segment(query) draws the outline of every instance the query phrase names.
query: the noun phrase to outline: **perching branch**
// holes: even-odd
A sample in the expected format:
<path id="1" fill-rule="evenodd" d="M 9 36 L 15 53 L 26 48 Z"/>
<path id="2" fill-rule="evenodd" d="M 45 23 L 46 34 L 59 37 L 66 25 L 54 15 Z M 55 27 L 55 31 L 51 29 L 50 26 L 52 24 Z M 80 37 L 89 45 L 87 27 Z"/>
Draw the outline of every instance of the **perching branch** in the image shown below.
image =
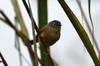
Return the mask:
<path id="1" fill-rule="evenodd" d="M 31 11 L 28 5 L 25 0 L 22 0 L 23 3 L 29 16 L 31 20 L 34 24 L 34 26 L 36 30 L 37 33 L 39 33 L 39 28 L 38 28 L 34 19 L 32 15 L 31 17 L 32 13 L 29 11 Z"/>

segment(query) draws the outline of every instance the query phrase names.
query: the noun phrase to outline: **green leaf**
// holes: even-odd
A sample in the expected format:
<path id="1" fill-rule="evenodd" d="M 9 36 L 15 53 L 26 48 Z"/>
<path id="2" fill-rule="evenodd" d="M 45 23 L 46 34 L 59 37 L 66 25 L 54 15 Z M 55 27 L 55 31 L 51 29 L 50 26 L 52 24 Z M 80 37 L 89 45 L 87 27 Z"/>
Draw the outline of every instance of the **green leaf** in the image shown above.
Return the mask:
<path id="1" fill-rule="evenodd" d="M 90 40 L 86 32 L 82 26 L 77 18 L 69 7 L 64 0 L 58 0 L 58 1 L 62 7 L 66 14 L 70 20 L 72 24 L 76 30 L 82 41 L 87 50 L 90 55 L 92 59 L 95 64 L 95 66 L 100 66 L 100 61 L 99 61 L 94 49 Z"/>

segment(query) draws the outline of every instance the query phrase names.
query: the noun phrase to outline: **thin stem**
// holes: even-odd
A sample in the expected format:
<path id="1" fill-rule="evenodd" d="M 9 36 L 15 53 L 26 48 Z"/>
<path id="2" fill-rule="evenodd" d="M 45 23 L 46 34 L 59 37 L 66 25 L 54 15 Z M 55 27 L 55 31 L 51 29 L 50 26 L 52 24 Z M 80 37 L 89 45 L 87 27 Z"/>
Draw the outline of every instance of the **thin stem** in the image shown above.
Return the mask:
<path id="1" fill-rule="evenodd" d="M 38 28 L 34 19 L 32 15 L 31 17 L 32 14 L 30 13 L 30 9 L 25 0 L 22 0 L 23 3 L 29 16 L 32 21 L 34 24 L 35 30 L 36 28 L 37 33 L 39 33 L 39 28 Z"/>
<path id="2" fill-rule="evenodd" d="M 92 36 L 93 44 L 94 44 L 99 55 L 100 57 L 100 53 L 98 52 L 100 52 L 99 47 L 94 35 L 94 27 L 93 27 L 93 31 L 90 27 L 89 24 L 88 19 L 87 19 L 83 9 L 80 3 L 80 0 L 76 0 L 78 5 L 79 5 L 80 10 L 83 17 L 85 21 L 87 27 L 91 36 Z M 93 24 L 91 25 L 93 26 Z"/>
<path id="3" fill-rule="evenodd" d="M 23 42 L 25 42 L 26 47 L 27 46 L 31 46 L 29 38 L 24 34 L 22 33 L 24 32 L 19 31 L 12 23 L 5 13 L 1 10 L 0 11 L 1 15 L 5 18 L 5 23 L 11 27 L 16 33 L 18 36 L 22 38 Z"/>
<path id="4" fill-rule="evenodd" d="M 21 53 L 21 48 L 18 35 L 15 33 L 15 46 L 18 51 L 19 55 L 19 58 L 20 66 L 23 66 Z M 15 19 L 15 27 L 18 28 L 18 21 L 16 16 Z"/>
<path id="5" fill-rule="evenodd" d="M 99 66 L 100 64 L 100 62 L 93 47 L 91 42 L 86 32 L 80 23 L 78 19 L 74 14 L 70 8 L 69 7 L 64 0 L 58 0 L 58 1 L 62 7 L 66 14 L 70 20 L 72 24 L 76 30 L 83 43 L 91 57 L 95 65 L 95 66 Z"/>
<path id="6" fill-rule="evenodd" d="M 24 44 L 27 48 L 31 59 L 33 64 L 35 63 L 34 62 L 34 53 L 31 46 L 29 38 L 25 35 L 24 36 L 23 32 L 18 31 L 16 28 L 9 19 L 5 14 L 4 12 L 0 10 L 0 12 L 6 20 L 6 22 L 4 23 L 6 23 L 15 30 L 16 34 L 20 37 L 21 37 L 22 41 L 23 39 Z M 33 66 L 34 66 L 35 65 L 33 65 Z"/>
<path id="7" fill-rule="evenodd" d="M 18 22 L 21 28 L 21 30 L 28 38 L 29 36 L 28 35 L 28 31 L 25 25 L 24 19 L 23 19 L 22 15 L 18 2 L 18 0 L 11 0 L 11 2 L 13 6 L 15 13 L 16 16 L 18 20 Z"/>
<path id="8" fill-rule="evenodd" d="M 35 29 L 34 31 L 35 26 L 34 22 L 31 22 L 32 27 L 33 34 L 32 32 L 33 36 L 34 42 L 33 40 L 34 45 L 34 49 L 35 55 L 34 53 L 35 59 L 34 57 L 35 62 L 35 66 L 38 66 L 38 62 L 37 49 L 36 40 L 35 33 Z M 29 0 L 28 1 L 30 12 L 31 21 L 32 21 L 33 17 L 32 15 L 32 11 L 31 6 Z"/>
<path id="9" fill-rule="evenodd" d="M 4 66 L 8 66 L 8 65 L 1 52 L 0 51 L 0 56 L 4 65 Z"/>
<path id="10" fill-rule="evenodd" d="M 47 2 L 49 0 L 38 0 L 38 17 L 39 25 L 39 29 L 40 29 L 46 25 L 48 21 L 48 15 Z M 50 54 L 50 51 L 48 53 L 48 50 L 50 50 L 47 46 L 46 48 L 43 44 L 44 44 L 43 40 L 42 42 L 40 38 L 40 45 L 39 43 L 40 47 L 40 51 L 42 64 L 40 65 L 45 66 L 54 66 L 54 64 Z"/>

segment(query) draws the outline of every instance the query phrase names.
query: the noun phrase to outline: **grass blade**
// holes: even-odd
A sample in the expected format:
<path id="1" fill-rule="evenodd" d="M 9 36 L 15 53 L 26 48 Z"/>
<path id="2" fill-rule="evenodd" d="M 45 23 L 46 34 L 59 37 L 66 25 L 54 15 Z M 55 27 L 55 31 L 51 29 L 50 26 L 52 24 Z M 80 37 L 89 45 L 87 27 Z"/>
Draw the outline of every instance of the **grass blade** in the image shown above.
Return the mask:
<path id="1" fill-rule="evenodd" d="M 82 41 L 87 50 L 90 55 L 92 59 L 95 64 L 95 66 L 99 66 L 100 65 L 100 61 L 99 61 L 94 49 L 90 40 L 86 32 L 82 26 L 77 18 L 69 7 L 64 0 L 58 0 L 58 1 L 64 10 L 66 14 L 70 20 L 72 24 L 76 30 Z"/>

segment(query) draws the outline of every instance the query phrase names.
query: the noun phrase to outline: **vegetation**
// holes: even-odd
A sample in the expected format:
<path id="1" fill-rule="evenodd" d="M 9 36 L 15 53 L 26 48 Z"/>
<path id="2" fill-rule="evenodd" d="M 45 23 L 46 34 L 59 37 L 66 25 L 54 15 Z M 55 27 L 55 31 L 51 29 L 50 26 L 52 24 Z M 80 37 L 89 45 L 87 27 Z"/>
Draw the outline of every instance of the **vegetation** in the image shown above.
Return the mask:
<path id="1" fill-rule="evenodd" d="M 26 0 L 22 0 L 22 1 L 29 16 L 31 20 L 32 29 L 33 39 L 36 40 L 32 43 L 34 43 L 34 48 L 32 48 L 32 46 L 30 42 L 29 35 L 29 33 L 25 25 L 23 17 L 22 17 L 20 9 L 17 0 L 11 0 L 11 2 L 12 2 L 15 13 L 16 14 L 14 23 L 17 25 L 13 25 L 12 23 L 13 23 L 8 17 L 1 9 L 0 12 L 0 13 L 3 17 L 4 18 L 0 17 L 0 20 L 10 26 L 16 33 L 16 49 L 18 50 L 20 58 L 20 66 L 22 66 L 22 58 L 21 49 L 20 45 L 19 38 L 20 37 L 24 43 L 22 43 L 26 46 L 29 53 L 32 64 L 32 66 L 39 66 L 40 63 L 41 65 L 42 66 L 58 66 L 56 62 L 54 62 L 54 61 L 51 57 L 50 53 L 45 50 L 42 43 L 41 45 L 40 43 L 40 48 L 41 60 L 38 56 L 37 49 L 36 39 L 35 37 L 36 35 L 35 30 L 38 33 L 41 28 L 45 25 L 47 24 L 48 20 L 48 15 L 47 4 L 47 0 L 38 0 L 38 22 L 39 28 L 37 25 L 35 20 L 34 19 L 31 7 L 30 2 L 29 0 L 26 3 Z M 94 49 L 93 44 L 90 40 L 90 38 L 89 38 L 87 33 L 80 23 L 80 22 L 73 12 L 72 11 L 68 5 L 64 0 L 57 0 L 66 14 L 66 15 L 69 19 L 73 26 L 77 32 L 84 45 L 92 59 L 95 65 L 96 66 L 100 66 L 100 60 L 96 53 Z M 84 13 L 84 12 L 81 7 L 81 4 L 79 0 L 76 0 L 78 4 L 83 17 L 87 24 L 90 34 L 91 35 L 97 51 L 100 57 L 99 50 L 99 49 L 97 45 L 99 45 L 96 42 L 95 38 L 93 34 L 94 30 L 94 28 L 92 29 L 91 30 L 88 24 L 87 19 Z M 93 24 L 91 16 L 91 0 L 88 0 L 88 4 L 89 8 L 88 6 L 90 21 L 91 19 L 92 26 L 93 28 Z M 2 60 L 3 61 L 0 61 L 1 62 L 6 66 L 8 66 L 7 62 L 4 58 L 0 52 L 0 56 Z M 21 29 L 21 30 L 18 29 L 18 25 L 20 25 Z"/>

